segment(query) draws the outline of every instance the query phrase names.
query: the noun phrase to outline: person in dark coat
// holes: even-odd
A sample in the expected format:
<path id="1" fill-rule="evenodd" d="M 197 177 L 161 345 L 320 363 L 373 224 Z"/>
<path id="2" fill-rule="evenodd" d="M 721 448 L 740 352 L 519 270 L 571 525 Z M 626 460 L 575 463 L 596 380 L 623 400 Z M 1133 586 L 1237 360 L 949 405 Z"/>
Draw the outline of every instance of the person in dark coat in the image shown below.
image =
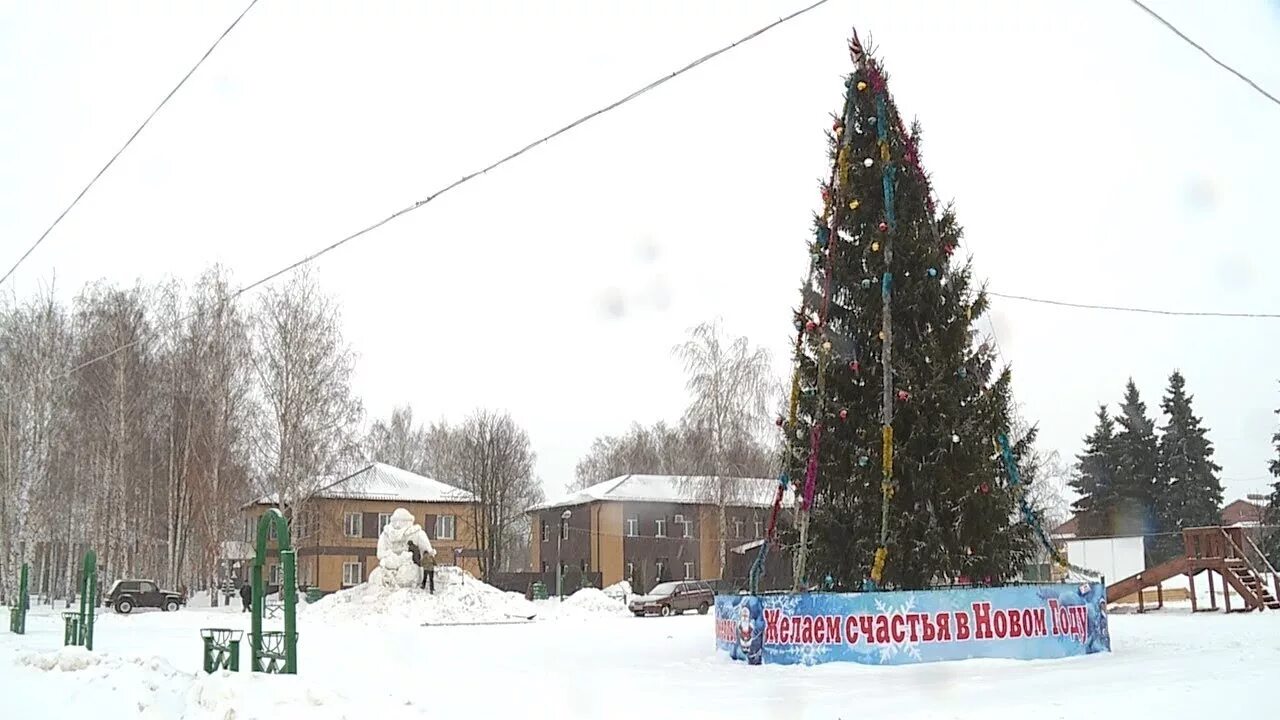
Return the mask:
<path id="1" fill-rule="evenodd" d="M 252 586 L 246 581 L 241 587 L 239 592 L 243 606 L 243 612 L 248 612 L 251 610 L 252 594 Z"/>
<path id="2" fill-rule="evenodd" d="M 421 567 L 423 572 L 422 587 L 424 590 L 429 586 L 429 592 L 434 595 L 434 573 L 436 561 L 434 551 L 421 554 Z"/>

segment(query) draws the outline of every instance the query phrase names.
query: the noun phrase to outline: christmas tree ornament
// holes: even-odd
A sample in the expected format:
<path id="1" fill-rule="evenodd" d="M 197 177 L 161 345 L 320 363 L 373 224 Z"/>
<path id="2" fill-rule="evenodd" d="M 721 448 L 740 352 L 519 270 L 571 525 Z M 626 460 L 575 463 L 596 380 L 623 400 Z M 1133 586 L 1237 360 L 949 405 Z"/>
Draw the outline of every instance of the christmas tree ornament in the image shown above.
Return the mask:
<path id="1" fill-rule="evenodd" d="M 871 125 L 876 125 L 877 121 L 877 119 L 875 116 L 871 116 L 867 118 L 867 122 Z"/>
<path id="2" fill-rule="evenodd" d="M 935 267 L 931 267 L 926 271 L 930 277 L 935 277 L 938 275 L 938 271 Z"/>
<path id="3" fill-rule="evenodd" d="M 989 494 L 990 490 L 990 486 L 984 481 L 979 487 L 981 494 Z"/>
<path id="4" fill-rule="evenodd" d="M 858 458 L 858 463 L 860 467 L 868 467 L 870 460 L 868 456 L 863 455 Z"/>
<path id="5" fill-rule="evenodd" d="M 885 339 L 885 335 L 884 331 L 880 331 L 878 334 L 878 338 L 882 341 Z"/>
<path id="6" fill-rule="evenodd" d="M 849 204 L 849 210 L 857 210 L 860 205 L 860 200 L 856 199 L 851 200 Z"/>
<path id="7" fill-rule="evenodd" d="M 855 360 L 849 363 L 849 368 L 852 372 L 856 373 L 860 371 L 860 366 L 859 362 Z"/>
<path id="8" fill-rule="evenodd" d="M 957 371 L 957 375 L 962 379 L 967 378 L 967 369 L 964 367 L 960 367 Z"/>
<path id="9" fill-rule="evenodd" d="M 888 231 L 889 227 L 887 223 L 882 221 L 878 224 L 878 228 L 882 233 Z"/>
<path id="10" fill-rule="evenodd" d="M 837 119 L 833 124 L 832 129 L 833 132 L 838 135 L 843 131 L 844 126 L 841 120 Z"/>
<path id="11" fill-rule="evenodd" d="M 866 82 L 862 81 L 858 81 L 856 86 L 859 91 L 865 91 L 868 87 Z"/>
<path id="12" fill-rule="evenodd" d="M 841 420 L 846 420 L 848 416 L 848 412 L 847 409 L 841 409 L 839 412 L 839 416 Z"/>
<path id="13" fill-rule="evenodd" d="M 869 289 L 871 286 L 871 280 L 865 278 L 860 282 L 862 289 Z"/>
<path id="14" fill-rule="evenodd" d="M 871 158 L 865 158 L 863 162 L 865 168 L 871 168 L 874 164 L 874 160 Z"/>
<path id="15" fill-rule="evenodd" d="M 783 427 L 785 422 L 783 417 L 779 416 L 776 419 L 775 424 L 779 427 Z"/>
<path id="16" fill-rule="evenodd" d="M 953 444 L 959 443 L 960 439 L 959 435 L 953 433 L 951 437 L 951 440 Z"/>
<path id="17" fill-rule="evenodd" d="M 807 332 L 812 332 L 817 328 L 817 323 L 812 320 L 810 320 L 805 323 L 805 328 Z"/>
<path id="18" fill-rule="evenodd" d="M 880 243 L 878 242 L 873 242 L 871 245 L 871 250 L 874 252 L 878 252 L 880 248 Z"/>
<path id="19" fill-rule="evenodd" d="M 908 392 L 902 388 L 897 391 L 897 396 L 898 400 L 904 402 L 908 401 L 910 396 Z"/>
<path id="20" fill-rule="evenodd" d="M 822 349 L 825 351 L 830 351 L 832 347 L 832 345 L 830 341 L 824 341 L 822 345 Z"/>

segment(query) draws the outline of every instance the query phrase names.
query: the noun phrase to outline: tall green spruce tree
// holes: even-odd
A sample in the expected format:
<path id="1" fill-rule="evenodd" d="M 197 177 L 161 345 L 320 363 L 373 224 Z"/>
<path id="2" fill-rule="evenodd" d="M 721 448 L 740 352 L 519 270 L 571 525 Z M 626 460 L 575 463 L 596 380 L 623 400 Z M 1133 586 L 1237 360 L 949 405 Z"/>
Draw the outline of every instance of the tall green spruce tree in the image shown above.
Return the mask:
<path id="1" fill-rule="evenodd" d="M 811 476 L 817 491 L 809 517 L 806 573 L 811 583 L 829 574 L 840 587 L 858 587 L 881 570 L 878 587 L 919 588 L 962 578 L 997 583 L 1020 572 L 1033 551 L 1031 528 L 1016 519 L 1017 489 L 1009 487 L 994 438 L 1010 429 L 1013 408 L 1008 368 L 995 372 L 992 347 L 979 341 L 975 325 L 989 307 L 984 290 L 973 288 L 971 262 L 952 259 L 962 234 L 952 209 L 935 210 L 927 176 L 920 165 L 918 124 L 906 131 L 879 62 L 863 51 L 855 34 L 851 46 L 855 69 L 846 79 L 845 103 L 829 135 L 832 175 L 821 187 L 823 211 L 815 218 L 810 279 L 805 284 L 796 321 L 798 333 L 792 416 L 782 420 L 790 445 L 788 472 L 802 491 Z M 1012 439 L 1015 458 L 1030 458 L 1034 430 Z M 885 404 L 891 408 L 891 443 L 884 442 Z M 891 445 L 892 469 L 886 468 L 884 448 Z M 1032 479 L 1031 467 L 1023 467 L 1024 482 Z M 883 547 L 883 565 L 874 559 Z"/>
<path id="2" fill-rule="evenodd" d="M 1192 412 L 1192 396 L 1185 391 L 1185 378 L 1176 370 L 1169 378 L 1169 384 L 1161 406 L 1167 418 L 1159 443 L 1159 452 L 1163 483 L 1168 489 L 1166 507 L 1166 526 L 1169 531 L 1220 524 L 1220 513 L 1223 497 L 1223 490 L 1218 475 L 1222 468 L 1211 460 L 1215 450 L 1207 437 L 1208 429 L 1201 425 L 1201 419 Z M 1175 549 L 1180 540 L 1175 535 Z"/>
<path id="3" fill-rule="evenodd" d="M 1118 504 L 1115 481 L 1117 473 L 1117 460 L 1115 430 L 1115 423 L 1105 406 L 1100 406 L 1097 413 L 1097 424 L 1092 434 L 1085 438 L 1085 451 L 1078 457 L 1077 472 L 1068 484 L 1081 495 L 1073 506 L 1078 518 L 1078 534 L 1085 537 L 1108 535 L 1113 525 L 1112 511 Z"/>
<path id="4" fill-rule="evenodd" d="M 1116 464 L 1115 491 L 1117 503 L 1112 508 L 1112 531 L 1119 535 L 1145 535 L 1146 563 L 1151 566 L 1165 559 L 1165 542 L 1159 534 L 1167 526 L 1166 487 L 1161 477 L 1159 448 L 1154 422 L 1149 416 L 1134 382 L 1129 379 L 1117 419 L 1119 427 L 1115 440 Z"/>

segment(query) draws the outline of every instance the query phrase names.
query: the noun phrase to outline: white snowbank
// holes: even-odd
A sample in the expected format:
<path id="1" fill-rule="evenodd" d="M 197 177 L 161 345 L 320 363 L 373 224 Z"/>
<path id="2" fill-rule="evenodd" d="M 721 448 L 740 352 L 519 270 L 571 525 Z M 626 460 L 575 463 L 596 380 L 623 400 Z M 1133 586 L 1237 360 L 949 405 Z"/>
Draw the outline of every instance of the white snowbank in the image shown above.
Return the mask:
<path id="1" fill-rule="evenodd" d="M 625 603 L 609 596 L 603 591 L 593 588 L 582 588 L 564 600 L 563 605 L 566 609 L 592 614 L 626 614 L 627 610 Z"/>
<path id="2" fill-rule="evenodd" d="M 601 591 L 607 596 L 619 600 L 626 603 L 633 594 L 633 589 L 631 585 L 628 581 L 624 580 L 606 587 Z"/>
<path id="3" fill-rule="evenodd" d="M 413 588 L 393 589 L 365 584 L 327 596 L 311 606 L 307 614 L 309 618 L 322 622 L 330 621 L 384 623 L 389 619 L 425 624 L 504 622 L 532 618 L 536 613 L 535 607 L 517 593 L 508 593 L 479 581 L 461 569 L 447 567 L 436 569 L 436 594 Z"/>
<path id="4" fill-rule="evenodd" d="M 75 646 L 68 646 L 55 651 L 25 655 L 18 659 L 19 664 L 25 665 L 44 671 L 53 671 L 72 672 L 86 669 L 101 662 L 101 658 L 83 647 Z"/>

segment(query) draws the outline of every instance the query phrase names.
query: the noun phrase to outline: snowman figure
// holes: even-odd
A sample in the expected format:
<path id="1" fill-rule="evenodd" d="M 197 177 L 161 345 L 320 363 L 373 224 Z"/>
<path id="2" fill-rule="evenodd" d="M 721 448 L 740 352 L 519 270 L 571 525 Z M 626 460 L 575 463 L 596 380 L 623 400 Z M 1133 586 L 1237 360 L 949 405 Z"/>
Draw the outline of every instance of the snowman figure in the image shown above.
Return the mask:
<path id="1" fill-rule="evenodd" d="M 371 585 L 393 588 L 412 588 L 420 585 L 421 570 L 414 562 L 409 547 L 410 542 L 423 553 L 435 558 L 436 552 L 423 529 L 415 521 L 411 513 L 403 508 L 397 508 L 380 534 L 377 546 L 378 567 L 370 573 L 369 581 Z"/>

